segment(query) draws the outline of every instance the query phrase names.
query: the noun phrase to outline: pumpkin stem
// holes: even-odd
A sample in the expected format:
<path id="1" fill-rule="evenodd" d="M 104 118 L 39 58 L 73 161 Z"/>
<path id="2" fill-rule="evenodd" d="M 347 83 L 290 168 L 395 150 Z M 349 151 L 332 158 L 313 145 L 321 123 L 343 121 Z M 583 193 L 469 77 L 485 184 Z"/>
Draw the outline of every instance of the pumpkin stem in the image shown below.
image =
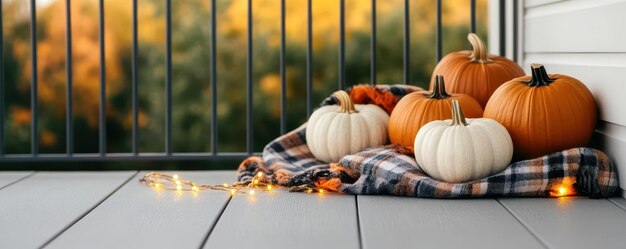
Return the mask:
<path id="1" fill-rule="evenodd" d="M 531 80 L 523 82 L 525 83 L 532 87 L 547 86 L 555 80 L 551 78 L 550 78 L 547 73 L 544 66 L 541 64 L 540 64 L 535 63 L 531 64 Z"/>
<path id="2" fill-rule="evenodd" d="M 465 117 L 461 108 L 460 107 L 458 100 L 453 100 L 451 104 L 452 108 L 452 122 L 451 126 L 460 125 L 467 126 L 468 124 L 466 121 Z"/>
<path id="3" fill-rule="evenodd" d="M 445 85 L 444 80 L 442 75 L 436 75 L 435 82 L 433 89 L 431 93 L 426 96 L 429 98 L 442 99 L 449 98 L 450 96 L 446 91 L 445 89 Z"/>
<path id="4" fill-rule="evenodd" d="M 344 90 L 339 90 L 332 94 L 337 98 L 337 99 L 340 105 L 340 107 L 339 112 L 348 113 L 354 113 L 358 112 L 355 108 L 354 104 L 347 92 L 343 91 Z"/>
<path id="5" fill-rule="evenodd" d="M 485 44 L 480 38 L 479 36 L 474 33 L 469 33 L 467 38 L 470 43 L 472 47 L 472 52 L 469 57 L 472 62 L 485 63 L 491 63 L 492 61 L 493 60 L 489 59 L 487 48 Z"/>

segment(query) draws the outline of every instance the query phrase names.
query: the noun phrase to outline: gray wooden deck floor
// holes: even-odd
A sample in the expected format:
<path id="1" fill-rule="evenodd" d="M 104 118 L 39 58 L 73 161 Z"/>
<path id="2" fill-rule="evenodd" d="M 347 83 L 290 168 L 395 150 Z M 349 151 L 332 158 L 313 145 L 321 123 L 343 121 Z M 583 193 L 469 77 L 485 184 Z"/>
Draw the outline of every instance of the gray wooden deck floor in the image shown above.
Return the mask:
<path id="1" fill-rule="evenodd" d="M 626 200 L 622 198 L 592 200 L 585 198 L 562 198 L 558 199 L 524 198 L 456 200 L 438 200 L 401 197 L 290 193 L 282 191 L 263 193 L 254 196 L 237 195 L 231 199 L 226 193 L 211 191 L 195 193 L 155 190 L 139 183 L 138 178 L 147 172 L 0 172 L 0 248 L 278 248 L 560 248 L 626 248 Z M 197 171 L 193 172 L 178 172 L 183 178 L 202 183 L 217 184 L 234 180 L 234 172 Z"/>

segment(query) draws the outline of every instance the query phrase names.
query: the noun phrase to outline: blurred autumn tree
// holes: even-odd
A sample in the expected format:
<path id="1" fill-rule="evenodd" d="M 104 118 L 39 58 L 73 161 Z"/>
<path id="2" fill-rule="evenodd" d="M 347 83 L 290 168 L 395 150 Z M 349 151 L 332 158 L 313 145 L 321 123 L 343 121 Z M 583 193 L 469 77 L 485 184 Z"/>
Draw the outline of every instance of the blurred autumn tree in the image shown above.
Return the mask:
<path id="1" fill-rule="evenodd" d="M 210 30 L 210 0 L 197 1 L 172 1 L 173 115 L 173 138 L 175 152 L 210 151 Z M 219 152 L 245 151 L 247 0 L 217 0 L 217 55 Z M 65 0 L 38 0 L 37 18 L 38 56 L 40 149 L 42 153 L 65 152 L 65 114 L 66 59 Z M 5 142 L 7 153 L 30 153 L 30 98 L 31 70 L 29 1 L 3 0 L 5 96 L 7 115 L 5 119 Z M 165 72 L 165 12 L 163 0 L 139 0 L 139 50 L 138 67 L 140 114 L 140 152 L 159 152 L 164 150 Z M 98 0 L 72 0 L 72 23 L 75 145 L 76 152 L 96 152 L 98 148 L 99 61 L 98 14 Z M 127 0 L 106 0 L 105 5 L 105 48 L 107 95 L 107 152 L 128 152 L 131 148 L 131 2 Z M 266 143 L 279 135 L 280 101 L 279 53 L 280 45 L 280 0 L 254 0 L 253 4 L 254 18 L 253 35 L 254 45 L 254 149 L 259 152 Z M 286 8 L 287 49 L 286 60 L 288 106 L 287 111 L 288 129 L 294 129 L 306 120 L 306 1 L 288 0 Z M 338 17 L 338 0 L 313 0 L 313 35 L 314 63 L 313 102 L 318 103 L 337 88 Z M 378 27 L 378 83 L 402 83 L 403 0 L 390 0 L 377 3 Z M 346 0 L 346 77 L 348 85 L 370 82 L 370 48 L 371 2 L 362 0 Z M 411 84 L 426 86 L 434 66 L 435 26 L 435 1 L 411 1 Z M 469 1 L 444 1 L 444 53 L 469 48 L 465 39 L 469 24 Z M 478 0 L 478 31 L 486 40 L 486 0 Z"/>

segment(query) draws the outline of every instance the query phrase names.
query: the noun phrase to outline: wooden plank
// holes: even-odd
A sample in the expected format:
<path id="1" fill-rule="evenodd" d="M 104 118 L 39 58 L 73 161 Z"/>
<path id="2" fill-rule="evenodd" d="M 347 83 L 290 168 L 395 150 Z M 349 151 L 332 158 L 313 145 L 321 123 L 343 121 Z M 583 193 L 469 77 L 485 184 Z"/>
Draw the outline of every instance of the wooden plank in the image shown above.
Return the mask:
<path id="1" fill-rule="evenodd" d="M 238 194 L 230 202 L 206 243 L 204 248 L 286 248 L 291 249 L 348 248 L 359 248 L 359 235 L 358 230 L 355 197 L 351 195 L 290 193 L 285 191 L 276 191 L 269 193 L 262 192 L 253 196 Z"/>
<path id="2" fill-rule="evenodd" d="M 617 32 L 621 29 L 615 24 L 626 23 L 626 1 L 622 0 L 599 0 L 595 1 L 563 1 L 539 7 L 527 9 L 524 28 L 525 40 L 525 51 L 530 52 L 626 52 L 626 32 Z"/>
<path id="3" fill-rule="evenodd" d="M 615 198 L 610 198 L 609 201 L 613 202 L 613 203 L 621 208 L 626 211 L 626 199 L 623 197 L 617 197 Z"/>
<path id="4" fill-rule="evenodd" d="M 442 200 L 399 197 L 368 196 L 358 196 L 359 215 L 364 249 L 375 248 L 544 248 L 541 244 L 512 216 L 495 200 L 489 199 Z"/>
<path id="5" fill-rule="evenodd" d="M 51 243 L 45 248 L 197 248 L 202 245 L 210 229 L 217 220 L 223 208 L 228 202 L 229 194 L 221 191 L 181 192 L 166 190 L 156 190 L 138 182 L 139 178 L 148 172 L 143 171 L 96 209 L 86 216 Z M 178 173 L 181 178 L 194 181 L 200 184 L 221 184 L 225 182 L 231 182 L 236 179 L 235 171 L 200 172 L 187 171 Z M 177 172 L 164 172 L 172 175 Z"/>
<path id="6" fill-rule="evenodd" d="M 8 172 L 0 172 L 0 189 L 2 189 L 8 185 L 13 184 L 17 181 L 19 181 L 32 174 L 34 172 L 24 172 L 10 171 Z"/>
<path id="7" fill-rule="evenodd" d="M 61 172 L 55 173 L 41 172 L 10 186 L 0 191 L 0 232 L 0 240 L 3 248 L 35 248 L 41 246 L 91 210 L 121 185 L 127 181 L 135 172 Z"/>
<path id="8" fill-rule="evenodd" d="M 620 186 L 622 189 L 626 189 L 626 173 L 621 173 L 626 171 L 626 152 L 626 135 L 622 131 L 626 130 L 626 127 L 613 124 L 601 123 L 597 127 L 594 136 L 594 146 L 606 153 L 613 162 L 617 169 Z"/>
<path id="9" fill-rule="evenodd" d="M 626 126 L 626 112 L 623 111 L 623 98 L 622 94 L 626 88 L 626 79 L 622 76 L 626 68 L 626 54 L 600 54 L 588 53 L 582 54 L 562 53 L 528 54 L 523 68 L 528 72 L 531 63 L 540 63 L 545 65 L 549 73 L 565 74 L 578 79 L 588 87 L 595 97 L 599 110 L 599 118 L 605 121 L 624 126 Z"/>
<path id="10" fill-rule="evenodd" d="M 500 202 L 543 242 L 551 248 L 565 248 L 569 249 L 582 248 L 623 248 L 626 243 L 624 228 L 626 217 L 625 212 L 605 199 L 573 198 L 558 198 L 553 199 L 543 198 L 521 198 L 501 199 Z"/>
<path id="11" fill-rule="evenodd" d="M 523 1 L 525 7 L 527 8 L 540 6 L 554 3 L 559 2 L 564 0 L 525 0 L 527 1 Z"/>

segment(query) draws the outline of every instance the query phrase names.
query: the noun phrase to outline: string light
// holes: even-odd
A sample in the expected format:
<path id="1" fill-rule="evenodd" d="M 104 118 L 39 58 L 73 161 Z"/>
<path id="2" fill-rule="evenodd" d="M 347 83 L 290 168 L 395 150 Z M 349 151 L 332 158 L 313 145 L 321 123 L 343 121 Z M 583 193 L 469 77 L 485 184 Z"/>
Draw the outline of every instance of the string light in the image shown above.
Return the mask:
<path id="1" fill-rule="evenodd" d="M 550 196 L 555 197 L 561 197 L 565 196 L 574 195 L 576 192 L 573 186 L 574 180 L 570 177 L 565 177 L 562 182 L 554 185 L 551 187 Z"/>
<path id="2" fill-rule="evenodd" d="M 256 173 L 253 178 L 248 180 L 235 182 L 231 184 L 225 183 L 218 185 L 198 185 L 194 182 L 181 179 L 177 174 L 171 176 L 166 174 L 152 172 L 143 176 L 140 180 L 140 182 L 156 189 L 196 192 L 206 190 L 217 190 L 226 192 L 233 196 L 238 193 L 246 193 L 250 195 L 255 195 L 257 191 L 271 191 L 275 188 L 282 188 L 294 192 L 305 192 L 309 194 L 316 192 L 322 194 L 326 192 L 324 189 L 317 189 L 310 185 L 302 185 L 289 187 L 275 186 L 265 178 L 265 174 L 261 172 Z"/>

